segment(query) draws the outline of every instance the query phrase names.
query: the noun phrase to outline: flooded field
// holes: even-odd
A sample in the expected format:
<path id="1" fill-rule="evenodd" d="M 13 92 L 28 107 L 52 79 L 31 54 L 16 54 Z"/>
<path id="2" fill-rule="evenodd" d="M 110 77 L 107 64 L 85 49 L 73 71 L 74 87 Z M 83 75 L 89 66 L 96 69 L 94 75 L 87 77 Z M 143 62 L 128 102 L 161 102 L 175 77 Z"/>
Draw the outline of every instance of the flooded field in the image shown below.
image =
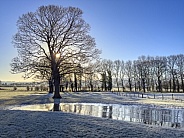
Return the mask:
<path id="1" fill-rule="evenodd" d="M 117 120 L 121 120 L 131 122 L 141 123 L 160 126 L 178 128 L 183 128 L 184 126 L 184 109 L 178 108 L 171 108 L 173 107 L 167 108 L 163 108 L 156 106 L 135 105 L 130 105 L 114 104 L 84 103 L 62 103 L 59 105 L 55 104 L 46 104 L 30 105 L 16 106 L 10 109 L 13 110 L 21 110 L 42 111 L 59 111 L 73 113 L 83 115 L 87 115 L 97 117 L 112 119 Z"/>

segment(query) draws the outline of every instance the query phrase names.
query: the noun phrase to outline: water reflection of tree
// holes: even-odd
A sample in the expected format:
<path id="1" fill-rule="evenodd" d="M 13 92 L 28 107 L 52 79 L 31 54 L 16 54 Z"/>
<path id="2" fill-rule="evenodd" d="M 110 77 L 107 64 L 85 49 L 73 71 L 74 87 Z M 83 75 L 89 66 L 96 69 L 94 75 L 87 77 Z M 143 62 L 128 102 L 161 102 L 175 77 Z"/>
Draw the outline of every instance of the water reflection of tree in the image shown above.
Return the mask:
<path id="1" fill-rule="evenodd" d="M 112 114 L 113 112 L 112 111 L 113 107 L 111 106 L 109 106 L 109 118 L 112 118 Z"/>
<path id="2" fill-rule="evenodd" d="M 181 122 L 180 124 L 179 117 L 180 117 L 179 114 L 179 110 L 173 110 L 173 112 L 174 116 L 173 121 L 171 125 L 171 127 L 178 128 L 182 127 L 181 126 Z"/>
<path id="3" fill-rule="evenodd" d="M 113 109 L 112 106 L 103 106 L 102 109 L 102 117 L 105 118 L 112 118 L 112 112 L 113 114 L 112 109 Z"/>
<path id="4" fill-rule="evenodd" d="M 105 118 L 107 117 L 107 106 L 103 106 L 102 111 L 102 117 Z"/>
<path id="5" fill-rule="evenodd" d="M 174 110 L 160 109 L 144 109 L 142 112 L 143 123 L 148 124 L 158 125 L 161 126 L 169 126 L 177 128 L 175 127 L 181 127 L 181 122 L 179 120 L 179 110 L 175 111 Z"/>
<path id="6" fill-rule="evenodd" d="M 54 104 L 53 109 L 53 111 L 60 111 L 60 104 Z"/>
<path id="7" fill-rule="evenodd" d="M 127 105 L 117 106 L 111 106 L 107 105 L 103 106 L 99 105 L 98 106 L 94 105 L 74 104 L 70 105 L 71 104 L 61 105 L 62 111 L 68 112 L 72 112 L 85 115 L 90 115 L 98 117 L 106 118 L 121 119 L 126 121 L 137 122 L 141 122 L 145 124 L 148 124 L 162 126 L 166 126 L 170 127 L 179 128 L 183 126 L 184 124 L 184 113 L 182 110 L 172 109 L 174 110 L 168 109 L 152 108 L 148 108 L 140 106 L 131 106 Z"/>

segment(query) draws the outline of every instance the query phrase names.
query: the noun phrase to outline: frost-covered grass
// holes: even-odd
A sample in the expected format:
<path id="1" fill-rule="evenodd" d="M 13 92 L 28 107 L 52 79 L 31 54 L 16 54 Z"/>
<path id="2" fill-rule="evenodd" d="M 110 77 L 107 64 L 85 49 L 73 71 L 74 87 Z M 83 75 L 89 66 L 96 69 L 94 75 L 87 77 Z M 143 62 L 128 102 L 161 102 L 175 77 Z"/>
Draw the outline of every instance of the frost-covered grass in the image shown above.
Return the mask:
<path id="1" fill-rule="evenodd" d="M 22 111 L 4 110 L 0 110 L 0 137 L 39 137 L 49 137 L 53 138 L 57 137 L 68 138 L 76 137 L 101 138 L 125 137 L 126 138 L 146 138 L 144 137 L 153 138 L 171 138 L 184 137 L 184 129 L 164 128 L 163 127 L 147 125 L 130 122 L 126 122 L 122 121 L 107 119 L 88 116 L 83 116 L 69 113 L 57 112 L 48 112 Z M 123 104 L 142 104 L 146 103 L 151 104 L 158 104 L 158 99 L 153 99 L 149 102 L 150 99 L 144 98 L 144 99 L 132 97 L 118 96 L 108 92 L 101 93 L 85 92 L 73 93 L 61 93 L 62 98 L 62 102 L 69 103 L 100 103 Z M 0 91 L 0 99 L 1 107 L 3 107 L 16 104 L 16 105 L 27 104 L 35 104 L 51 102 L 54 100 L 49 99 L 49 97 L 46 93 L 38 94 L 34 92 L 16 92 L 18 93 L 10 92 L 4 92 Z M 162 101 L 161 105 L 172 103 L 166 100 L 167 101 Z M 178 103 L 176 102 L 171 104 Z M 179 106 L 183 106 L 182 104 Z"/>
<path id="2" fill-rule="evenodd" d="M 61 137 L 62 138 L 85 137 L 90 138 L 119 138 L 117 137 L 134 138 L 163 138 L 184 137 L 184 133 L 180 130 L 168 129 L 145 125 L 113 120 L 97 118 L 93 117 L 76 115 L 67 113 L 55 112 L 41 112 L 19 111 L 12 111 L 0 111 L 0 133 L 1 137 L 12 137 L 10 138 L 19 137 L 31 137 L 38 138 L 42 137 L 55 138 Z"/>
<path id="3" fill-rule="evenodd" d="M 26 86 L 17 86 L 16 88 L 17 90 L 15 91 L 26 91 L 27 90 Z M 9 86 L 6 87 L 2 87 L 1 85 L 0 89 L 5 90 L 13 91 L 14 89 L 14 87 L 12 86 L 7 87 Z"/>
<path id="4" fill-rule="evenodd" d="M 44 99 L 43 96 L 46 96 L 44 95 L 48 93 L 47 92 L 29 91 L 20 91 L 16 90 L 18 91 L 8 90 L 0 90 L 0 108 L 2 108 L 9 105 L 13 105 L 18 104 L 16 105 L 24 104 L 33 103 L 31 104 L 38 103 Z"/>
<path id="5" fill-rule="evenodd" d="M 95 93 L 90 92 L 88 93 L 67 93 L 63 94 L 63 97 L 62 101 L 65 102 L 84 102 L 88 103 L 89 102 L 94 103 L 99 103 L 122 104 L 151 104 L 165 106 L 174 106 L 183 107 L 184 109 L 184 101 L 174 100 L 170 99 L 166 99 L 162 100 L 161 98 L 152 99 L 148 98 L 144 98 L 131 96 L 122 96 L 114 94 L 109 92 Z M 182 95 L 181 93 L 180 95 Z M 184 94 L 183 95 L 184 97 Z"/>

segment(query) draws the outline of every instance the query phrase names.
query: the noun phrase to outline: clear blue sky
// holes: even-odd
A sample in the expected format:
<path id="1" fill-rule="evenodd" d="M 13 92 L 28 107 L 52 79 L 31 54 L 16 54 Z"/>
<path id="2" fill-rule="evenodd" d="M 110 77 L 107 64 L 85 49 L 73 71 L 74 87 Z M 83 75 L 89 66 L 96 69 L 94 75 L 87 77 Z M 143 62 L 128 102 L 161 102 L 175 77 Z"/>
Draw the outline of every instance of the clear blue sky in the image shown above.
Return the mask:
<path id="1" fill-rule="evenodd" d="M 80 7 L 84 13 L 83 17 L 86 22 L 90 24 L 91 28 L 90 34 L 96 39 L 97 48 L 102 50 L 101 58 L 114 60 L 118 59 L 127 61 L 137 59 L 140 55 L 160 56 L 164 56 L 180 54 L 184 54 L 184 0 L 4 0 L 0 2 L 0 40 L 1 40 L 0 47 L 0 80 L 7 81 L 7 80 L 22 81 L 21 75 L 11 75 L 10 68 L 11 59 L 17 56 L 17 52 L 11 43 L 12 37 L 17 32 L 16 22 L 21 15 L 30 11 L 34 12 L 39 6 L 53 4 L 55 5 Z"/>

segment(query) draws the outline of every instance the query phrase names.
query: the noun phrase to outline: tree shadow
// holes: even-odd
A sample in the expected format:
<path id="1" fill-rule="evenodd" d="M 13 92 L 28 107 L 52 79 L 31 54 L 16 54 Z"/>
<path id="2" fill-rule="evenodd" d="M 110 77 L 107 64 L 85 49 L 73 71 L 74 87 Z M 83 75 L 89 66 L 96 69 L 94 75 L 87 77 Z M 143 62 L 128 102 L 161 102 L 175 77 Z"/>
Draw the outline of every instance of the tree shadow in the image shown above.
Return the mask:
<path id="1" fill-rule="evenodd" d="M 45 94 L 41 94 L 39 95 L 20 95 L 11 97 L 8 99 L 1 99 L 0 101 L 0 105 L 1 107 L 6 106 L 20 105 L 29 104 L 40 104 L 52 102 L 51 96 L 50 98 L 49 96 Z"/>

